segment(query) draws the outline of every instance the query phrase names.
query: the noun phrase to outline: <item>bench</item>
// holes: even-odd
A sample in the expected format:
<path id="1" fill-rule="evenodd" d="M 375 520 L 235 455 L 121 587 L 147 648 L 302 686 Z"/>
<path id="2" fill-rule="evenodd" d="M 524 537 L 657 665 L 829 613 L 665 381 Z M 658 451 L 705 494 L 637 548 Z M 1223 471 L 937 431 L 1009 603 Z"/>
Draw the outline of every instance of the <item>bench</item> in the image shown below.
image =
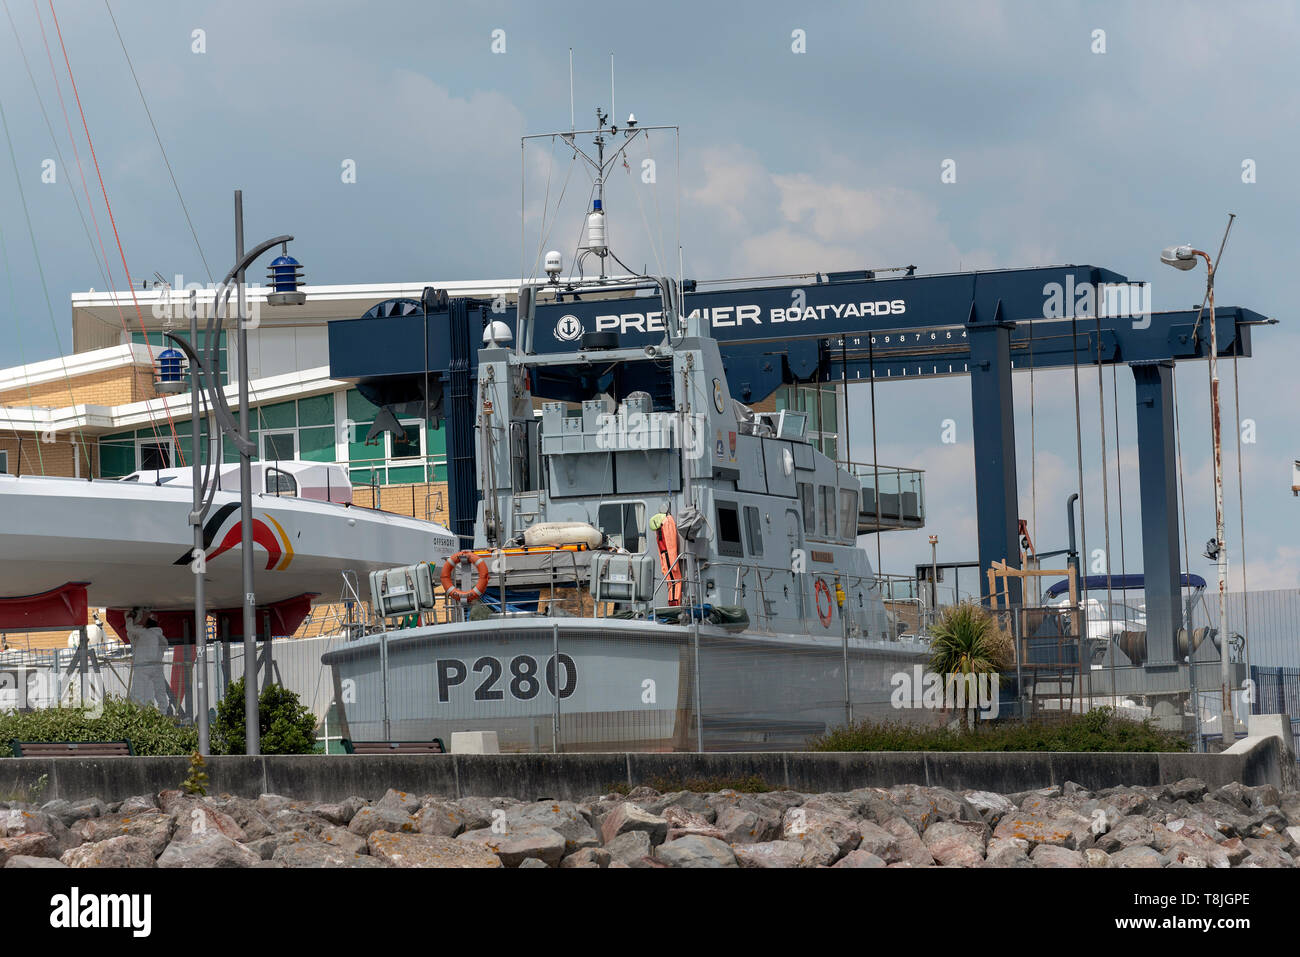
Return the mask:
<path id="1" fill-rule="evenodd" d="M 447 752 L 444 743 L 439 737 L 426 741 L 355 741 L 344 737 L 342 744 L 346 753 L 363 755 L 376 754 L 442 754 Z"/>
<path id="2" fill-rule="evenodd" d="M 55 742 L 23 742 L 13 739 L 11 746 L 15 757 L 73 757 L 134 756 L 130 740 L 108 741 Z"/>

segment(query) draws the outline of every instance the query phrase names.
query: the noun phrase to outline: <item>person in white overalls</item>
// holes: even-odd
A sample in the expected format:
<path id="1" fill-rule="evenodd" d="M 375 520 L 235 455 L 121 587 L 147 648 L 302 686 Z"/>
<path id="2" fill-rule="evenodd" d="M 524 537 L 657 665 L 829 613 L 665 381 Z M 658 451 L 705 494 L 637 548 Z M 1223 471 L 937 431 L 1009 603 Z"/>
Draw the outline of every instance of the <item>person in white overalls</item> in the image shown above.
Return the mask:
<path id="1" fill-rule="evenodd" d="M 164 657 L 168 644 L 163 631 L 147 610 L 136 608 L 125 619 L 127 634 L 132 646 L 133 660 L 130 697 L 137 702 L 146 705 L 152 704 L 165 714 L 170 711 L 170 700 L 164 673 Z"/>

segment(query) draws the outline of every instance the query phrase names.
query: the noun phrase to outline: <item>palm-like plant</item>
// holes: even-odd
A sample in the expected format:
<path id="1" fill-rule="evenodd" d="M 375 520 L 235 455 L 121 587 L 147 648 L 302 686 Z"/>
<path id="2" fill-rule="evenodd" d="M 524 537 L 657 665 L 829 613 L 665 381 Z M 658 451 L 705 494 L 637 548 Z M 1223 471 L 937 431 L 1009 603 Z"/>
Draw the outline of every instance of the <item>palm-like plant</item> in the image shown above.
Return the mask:
<path id="1" fill-rule="evenodd" d="M 930 645 L 932 653 L 928 670 L 939 675 L 969 675 L 997 675 L 1006 663 L 1008 655 L 1007 643 L 994 618 L 988 611 L 975 603 L 965 602 L 946 608 L 930 628 Z M 962 727 L 968 727 L 968 708 L 962 709 Z"/>

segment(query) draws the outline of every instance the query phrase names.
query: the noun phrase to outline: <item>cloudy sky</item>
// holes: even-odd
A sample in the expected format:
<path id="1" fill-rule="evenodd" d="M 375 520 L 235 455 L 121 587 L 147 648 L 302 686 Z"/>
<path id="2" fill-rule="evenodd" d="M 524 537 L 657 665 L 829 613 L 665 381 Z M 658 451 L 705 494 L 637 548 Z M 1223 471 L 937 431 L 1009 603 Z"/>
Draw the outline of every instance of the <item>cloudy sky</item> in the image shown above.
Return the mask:
<path id="1" fill-rule="evenodd" d="M 1205 273 L 1178 273 L 1158 263 L 1159 248 L 1178 241 L 1216 250 L 1230 211 L 1238 216 L 1217 284 L 1219 303 L 1245 305 L 1282 322 L 1255 335 L 1255 357 L 1241 364 L 1240 418 L 1253 420 L 1253 441 L 1242 445 L 1250 589 L 1300 586 L 1300 502 L 1290 495 L 1300 339 L 1291 323 L 1300 186 L 1300 91 L 1293 79 L 1299 9 L 1292 4 L 951 2 L 939 3 L 661 3 L 200 2 L 113 1 L 111 5 L 204 252 L 200 257 L 103 0 L 54 0 L 62 46 L 48 0 L 8 0 L 0 30 L 0 96 L 9 144 L 0 158 L 0 221 L 7 261 L 0 301 L 0 366 L 50 357 L 70 348 L 69 294 L 125 282 L 64 60 L 65 49 L 132 275 L 223 273 L 231 260 L 230 190 L 244 188 L 250 237 L 290 231 L 313 283 L 420 281 L 517 276 L 545 241 L 540 215 L 548 180 L 554 201 L 568 171 L 542 143 L 525 155 L 525 240 L 520 247 L 520 135 L 566 127 L 569 107 L 568 48 L 574 48 L 579 123 L 608 102 L 610 51 L 616 55 L 618 117 L 681 126 L 681 140 L 657 135 L 611 192 L 615 237 L 639 264 L 674 258 L 679 234 L 687 277 L 708 278 L 916 263 L 922 272 L 1069 262 L 1099 265 L 1152 283 L 1155 309 L 1198 305 Z M 968 381 L 950 379 L 880 385 L 876 393 L 880 461 L 928 469 L 929 529 L 884 536 L 884 569 L 899 573 L 928 558 L 931 532 L 948 560 L 975 558 Z M 1063 372 L 1035 376 L 1032 474 L 1028 375 L 1016 376 L 1021 509 L 1041 550 L 1065 547 L 1064 497 L 1078 486 L 1072 376 Z M 1109 479 L 1112 569 L 1141 570 L 1132 375 L 1117 375 L 1125 556 L 1121 559 L 1111 371 L 1105 371 L 1107 471 L 1103 474 L 1095 368 L 1081 382 L 1087 547 L 1102 548 L 1102 477 Z M 1187 364 L 1178 377 L 1190 542 L 1202 543 L 1214 533 L 1206 367 Z M 1229 546 L 1240 587 L 1232 367 L 1225 366 Z M 590 181 L 578 170 L 549 244 L 570 249 Z M 655 158 L 660 176 L 651 192 L 631 189 L 641 158 Z M 869 421 L 866 389 L 851 390 L 855 424 Z M 853 457 L 868 458 L 871 430 L 856 426 Z M 956 420 L 958 443 L 941 443 L 942 420 Z M 956 182 L 941 182 L 944 161 L 955 162 Z M 356 182 L 340 175 L 351 159 Z"/>

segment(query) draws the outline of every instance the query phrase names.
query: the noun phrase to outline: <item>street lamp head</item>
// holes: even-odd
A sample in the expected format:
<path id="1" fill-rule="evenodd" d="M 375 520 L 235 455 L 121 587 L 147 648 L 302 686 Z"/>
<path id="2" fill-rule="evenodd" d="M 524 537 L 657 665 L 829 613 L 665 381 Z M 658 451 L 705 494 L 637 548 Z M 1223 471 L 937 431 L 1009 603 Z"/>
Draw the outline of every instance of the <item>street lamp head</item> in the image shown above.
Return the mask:
<path id="1" fill-rule="evenodd" d="M 1194 268 L 1196 264 L 1194 248 L 1188 244 L 1166 247 L 1161 254 L 1161 261 L 1181 270 L 1189 270 Z"/>
<path id="2" fill-rule="evenodd" d="M 294 258 L 287 255 L 287 244 L 282 255 L 273 260 L 268 269 L 268 281 L 272 290 L 267 296 L 267 303 L 274 306 L 291 305 L 302 305 L 306 300 L 306 294 L 298 288 L 304 281 L 301 264 Z"/>

